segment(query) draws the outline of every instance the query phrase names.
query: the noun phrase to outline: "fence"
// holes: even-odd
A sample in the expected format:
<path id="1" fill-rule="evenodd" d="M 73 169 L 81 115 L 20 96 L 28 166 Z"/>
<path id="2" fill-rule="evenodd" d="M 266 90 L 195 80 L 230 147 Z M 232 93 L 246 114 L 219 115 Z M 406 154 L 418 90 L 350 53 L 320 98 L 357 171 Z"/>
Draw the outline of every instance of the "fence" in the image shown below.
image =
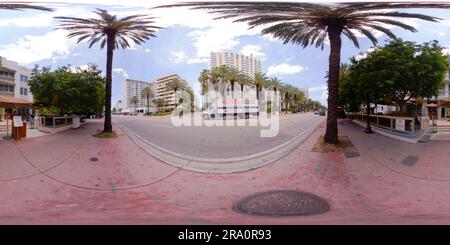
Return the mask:
<path id="1" fill-rule="evenodd" d="M 416 128 L 415 117 L 410 117 L 392 116 L 386 115 L 370 114 L 369 118 L 371 125 L 394 132 L 396 132 L 404 134 L 408 134 L 412 136 L 416 133 Z M 349 119 L 356 120 L 363 122 L 367 122 L 367 116 L 365 113 L 357 112 L 348 112 L 347 115 Z M 420 122 L 418 127 L 420 130 Z"/>

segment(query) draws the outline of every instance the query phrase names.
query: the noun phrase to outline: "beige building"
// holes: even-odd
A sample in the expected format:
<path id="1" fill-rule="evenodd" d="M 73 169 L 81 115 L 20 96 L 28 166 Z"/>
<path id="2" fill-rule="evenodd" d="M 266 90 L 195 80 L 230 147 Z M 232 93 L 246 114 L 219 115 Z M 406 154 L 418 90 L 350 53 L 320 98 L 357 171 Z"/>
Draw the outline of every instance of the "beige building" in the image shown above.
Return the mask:
<path id="1" fill-rule="evenodd" d="M 229 52 L 211 52 L 210 57 L 210 62 L 211 68 L 223 65 L 225 65 L 237 68 L 238 70 L 251 77 L 254 77 L 255 72 L 261 72 L 261 61 L 257 58 L 252 55 L 247 56 L 240 54 Z"/>
<path id="2" fill-rule="evenodd" d="M 33 102 L 33 96 L 30 90 L 30 86 L 28 85 L 28 81 L 31 73 L 30 69 L 20 65 L 16 62 L 12 61 L 0 56 L 0 96 L 18 98 L 26 101 Z M 18 108 L 16 112 L 21 115 L 30 113 L 30 109 L 26 108 Z M 0 108 L 3 112 L 12 113 L 12 108 Z"/>
<path id="3" fill-rule="evenodd" d="M 172 82 L 170 81 L 176 80 L 180 81 L 186 88 L 191 89 L 186 81 L 176 74 L 172 74 L 167 76 L 157 79 L 155 83 L 155 99 L 162 99 L 166 102 L 167 106 L 166 108 L 173 109 L 175 106 L 175 94 L 173 90 L 168 90 L 167 85 L 167 83 Z"/>

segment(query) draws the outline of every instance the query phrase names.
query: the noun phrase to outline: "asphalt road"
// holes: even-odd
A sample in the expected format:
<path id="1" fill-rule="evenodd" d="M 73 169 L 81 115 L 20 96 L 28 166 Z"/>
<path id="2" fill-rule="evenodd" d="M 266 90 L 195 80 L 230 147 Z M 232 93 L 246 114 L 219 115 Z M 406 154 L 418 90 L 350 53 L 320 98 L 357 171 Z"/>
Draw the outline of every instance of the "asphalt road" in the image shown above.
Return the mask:
<path id="1" fill-rule="evenodd" d="M 248 120 L 256 120 L 256 118 L 247 119 L 247 126 L 226 126 L 219 127 L 197 126 L 185 126 L 177 127 L 173 125 L 169 116 L 158 117 L 130 116 L 123 116 L 113 115 L 113 121 L 132 131 L 147 140 L 171 151 L 195 157 L 210 158 L 224 158 L 241 157 L 261 152 L 280 145 L 312 127 L 325 119 L 326 117 L 312 114 L 296 113 L 298 114 L 281 114 L 279 122 L 279 133 L 274 137 L 260 137 L 260 133 L 261 129 L 267 129 L 270 127 L 252 126 L 248 126 Z M 246 119 L 236 119 L 242 122 Z"/>

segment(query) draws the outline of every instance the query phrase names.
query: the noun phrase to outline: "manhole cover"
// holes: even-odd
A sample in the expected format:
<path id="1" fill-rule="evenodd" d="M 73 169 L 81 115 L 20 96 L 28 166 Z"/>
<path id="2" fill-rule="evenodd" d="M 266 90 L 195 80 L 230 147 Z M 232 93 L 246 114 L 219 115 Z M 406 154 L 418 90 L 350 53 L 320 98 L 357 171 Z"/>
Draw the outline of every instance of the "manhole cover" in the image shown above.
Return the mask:
<path id="1" fill-rule="evenodd" d="M 94 162 L 98 161 L 98 158 L 94 157 L 93 157 L 89 159 L 91 160 L 90 161 Z"/>
<path id="2" fill-rule="evenodd" d="M 313 215 L 325 212 L 329 210 L 329 205 L 325 200 L 315 195 L 309 193 L 290 190 L 274 190 L 276 191 L 271 191 L 259 193 L 249 196 L 235 203 L 234 208 L 237 212 L 248 214 L 269 215 Z"/>

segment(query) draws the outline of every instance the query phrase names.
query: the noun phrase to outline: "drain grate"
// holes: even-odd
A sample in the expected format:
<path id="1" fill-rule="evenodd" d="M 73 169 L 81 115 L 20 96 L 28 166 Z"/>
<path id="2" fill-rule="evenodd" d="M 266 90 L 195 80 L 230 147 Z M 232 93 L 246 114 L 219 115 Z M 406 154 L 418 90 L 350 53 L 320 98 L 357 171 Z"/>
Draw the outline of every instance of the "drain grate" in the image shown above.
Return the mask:
<path id="1" fill-rule="evenodd" d="M 419 158 L 415 156 L 407 156 L 402 162 L 402 164 L 406 165 L 411 167 L 411 166 L 415 165 Z"/>
<path id="2" fill-rule="evenodd" d="M 98 158 L 97 157 L 93 157 L 89 159 L 91 160 L 90 161 L 94 162 L 98 161 Z"/>
<path id="3" fill-rule="evenodd" d="M 248 214 L 265 215 L 314 215 L 329 211 L 329 204 L 323 199 L 315 195 L 310 193 L 291 190 L 275 190 L 273 191 L 264 192 L 251 195 L 235 203 L 234 210 L 240 213 Z"/>

